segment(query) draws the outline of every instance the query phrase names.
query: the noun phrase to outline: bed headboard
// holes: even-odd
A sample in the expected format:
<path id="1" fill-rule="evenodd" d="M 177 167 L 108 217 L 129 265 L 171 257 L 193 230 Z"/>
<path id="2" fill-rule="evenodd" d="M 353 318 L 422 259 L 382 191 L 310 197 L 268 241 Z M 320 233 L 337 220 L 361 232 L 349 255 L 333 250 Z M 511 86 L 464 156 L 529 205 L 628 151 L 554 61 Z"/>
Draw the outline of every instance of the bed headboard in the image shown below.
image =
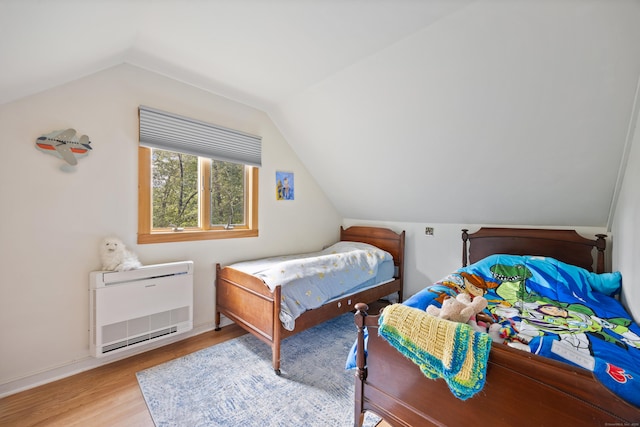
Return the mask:
<path id="1" fill-rule="evenodd" d="M 570 264 L 600 273 L 605 272 L 604 261 L 604 253 L 606 246 L 605 234 L 597 234 L 595 239 L 589 239 L 581 236 L 574 230 L 536 229 L 502 228 L 488 228 L 484 227 L 473 233 L 468 233 L 467 229 L 462 230 L 463 249 L 462 258 L 463 266 L 473 263 L 493 254 L 532 255 L 548 256 Z M 593 251 L 595 247 L 597 252 L 595 267 Z"/>
<path id="2" fill-rule="evenodd" d="M 405 231 L 398 233 L 386 228 L 362 226 L 352 226 L 346 229 L 340 226 L 340 241 L 351 241 L 367 243 L 373 245 L 390 253 L 393 257 L 394 263 L 399 269 L 400 278 L 402 277 L 404 260 Z"/>

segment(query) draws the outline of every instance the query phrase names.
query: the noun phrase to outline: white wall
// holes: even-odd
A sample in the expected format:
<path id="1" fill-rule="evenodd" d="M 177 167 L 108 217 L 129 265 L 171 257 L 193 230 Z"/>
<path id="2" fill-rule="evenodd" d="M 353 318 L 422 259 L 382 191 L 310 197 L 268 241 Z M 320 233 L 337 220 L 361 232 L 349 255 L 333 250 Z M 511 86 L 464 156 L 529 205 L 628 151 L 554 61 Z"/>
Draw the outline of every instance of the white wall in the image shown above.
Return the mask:
<path id="1" fill-rule="evenodd" d="M 349 65 L 282 102 L 272 116 L 296 152 L 345 217 L 412 222 L 534 224 L 554 226 L 598 226 L 606 223 L 640 66 L 637 44 L 640 39 L 640 1 L 581 0 L 543 1 L 519 0 L 474 2 L 388 47 Z"/>
<path id="2" fill-rule="evenodd" d="M 623 183 L 619 194 L 612 226 L 612 231 L 614 238 L 612 266 L 622 273 L 624 294 L 623 301 L 632 313 L 636 321 L 640 321 L 640 190 L 640 129 L 637 124 L 640 120 L 640 112 L 634 121 L 635 129 L 631 128 L 630 148 Z"/>
<path id="3" fill-rule="evenodd" d="M 200 330 L 212 327 L 214 316 L 214 264 L 297 251 L 315 250 L 338 239 L 340 217 L 267 116 L 255 109 L 128 65 L 122 65 L 0 107 L 0 141 L 4 162 L 0 170 L 0 270 L 2 274 L 0 289 L 0 395 L 53 375 L 64 375 L 69 370 L 92 367 L 97 361 L 89 357 L 88 328 L 88 273 L 100 268 L 98 245 L 102 238 L 112 233 L 121 237 L 145 264 L 191 259 L 195 261 L 194 326 Z M 260 170 L 259 221 L 260 236 L 256 238 L 179 243 L 137 245 L 137 165 L 138 125 L 137 106 L 146 105 L 263 136 L 263 166 Z M 71 127 L 91 138 L 93 149 L 72 171 L 61 169 L 64 161 L 35 149 L 36 138 L 51 131 Z M 275 170 L 295 172 L 296 199 L 292 201 L 275 201 Z"/>

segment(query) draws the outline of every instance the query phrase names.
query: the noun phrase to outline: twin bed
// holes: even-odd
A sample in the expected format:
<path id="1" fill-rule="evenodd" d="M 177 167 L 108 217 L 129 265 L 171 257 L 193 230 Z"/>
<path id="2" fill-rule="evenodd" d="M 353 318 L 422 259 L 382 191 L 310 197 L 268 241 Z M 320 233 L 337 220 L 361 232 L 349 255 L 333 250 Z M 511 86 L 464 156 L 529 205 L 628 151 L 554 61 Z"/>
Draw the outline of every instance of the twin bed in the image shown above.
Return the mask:
<path id="1" fill-rule="evenodd" d="M 355 320 L 358 331 L 355 351 L 351 354 L 356 370 L 355 405 L 355 426 L 361 426 L 365 411 L 372 411 L 394 426 L 489 424 L 493 426 L 540 425 L 594 426 L 639 425 L 640 421 L 640 370 L 640 327 L 632 323 L 614 298 L 620 278 L 617 274 L 600 275 L 583 271 L 604 272 L 605 235 L 587 239 L 570 230 L 550 230 L 483 228 L 472 234 L 463 229 L 463 269 L 409 298 L 402 307 L 412 307 L 421 317 L 429 304 L 439 305 L 444 298 L 462 292 L 482 295 L 490 302 L 486 312 L 491 321 L 501 322 L 503 343 L 494 342 L 490 345 L 482 387 L 473 396 L 462 399 L 455 396 L 445 379 L 428 379 L 419 366 L 378 334 L 385 328 L 386 308 L 382 315 L 367 315 L 367 304 L 356 304 Z M 560 261 L 548 266 L 544 257 L 551 257 Z M 550 308 L 556 311 L 553 315 L 546 313 Z M 558 287 L 547 284 L 547 279 Z"/>
<path id="2" fill-rule="evenodd" d="M 403 295 L 403 272 L 405 232 L 397 233 L 385 228 L 355 226 L 340 230 L 340 242 L 316 253 L 293 256 L 285 256 L 239 263 L 224 267 L 216 264 L 216 330 L 219 329 L 222 314 L 264 342 L 271 346 L 273 370 L 280 375 L 280 347 L 283 339 L 352 310 L 357 302 L 371 303 L 389 295 L 396 295 L 401 302 Z"/>

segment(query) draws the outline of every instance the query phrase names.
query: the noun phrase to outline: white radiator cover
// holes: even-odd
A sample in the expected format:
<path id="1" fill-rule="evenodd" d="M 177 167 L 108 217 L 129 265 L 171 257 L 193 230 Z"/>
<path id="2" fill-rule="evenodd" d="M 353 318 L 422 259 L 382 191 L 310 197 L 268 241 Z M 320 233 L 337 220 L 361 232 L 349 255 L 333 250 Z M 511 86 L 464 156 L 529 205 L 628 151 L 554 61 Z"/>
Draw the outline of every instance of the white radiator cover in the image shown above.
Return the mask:
<path id="1" fill-rule="evenodd" d="M 90 350 L 93 357 L 100 357 L 167 338 L 191 330 L 193 326 L 193 261 L 188 261 L 144 266 L 138 269 L 123 272 L 99 271 L 90 272 Z"/>

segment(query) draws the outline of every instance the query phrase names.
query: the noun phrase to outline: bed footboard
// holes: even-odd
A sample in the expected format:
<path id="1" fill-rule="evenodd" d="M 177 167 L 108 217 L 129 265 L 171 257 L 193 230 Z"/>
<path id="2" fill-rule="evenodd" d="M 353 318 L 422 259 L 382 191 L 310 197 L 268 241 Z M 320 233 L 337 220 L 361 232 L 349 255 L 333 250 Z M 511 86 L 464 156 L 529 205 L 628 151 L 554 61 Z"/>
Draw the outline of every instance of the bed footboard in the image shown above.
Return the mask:
<path id="1" fill-rule="evenodd" d="M 252 334 L 272 347 L 272 359 L 274 369 L 278 375 L 280 371 L 280 354 L 281 328 L 279 322 L 279 317 L 281 298 L 281 289 L 277 286 L 273 292 L 260 280 L 253 276 L 231 268 L 221 268 L 220 264 L 216 264 L 216 303 L 215 328 L 219 331 L 220 315 L 224 315 Z"/>
<path id="2" fill-rule="evenodd" d="M 594 426 L 617 425 L 637 425 L 640 420 L 640 409 L 626 403 L 598 382 L 589 371 L 556 361 L 520 351 L 501 344 L 492 345 L 485 386 L 482 391 L 466 401 L 459 400 L 450 392 L 444 380 L 431 380 L 426 378 L 415 364 L 405 357 L 378 335 L 378 316 L 367 316 L 367 304 L 356 304 L 355 322 L 358 329 L 356 367 L 355 406 L 355 425 L 361 427 L 365 410 L 372 411 L 394 426 L 437 425 L 460 425 L 486 419 L 492 426 L 535 425 L 569 425 Z M 366 357 L 364 349 L 364 327 L 368 328 L 368 341 Z"/>

